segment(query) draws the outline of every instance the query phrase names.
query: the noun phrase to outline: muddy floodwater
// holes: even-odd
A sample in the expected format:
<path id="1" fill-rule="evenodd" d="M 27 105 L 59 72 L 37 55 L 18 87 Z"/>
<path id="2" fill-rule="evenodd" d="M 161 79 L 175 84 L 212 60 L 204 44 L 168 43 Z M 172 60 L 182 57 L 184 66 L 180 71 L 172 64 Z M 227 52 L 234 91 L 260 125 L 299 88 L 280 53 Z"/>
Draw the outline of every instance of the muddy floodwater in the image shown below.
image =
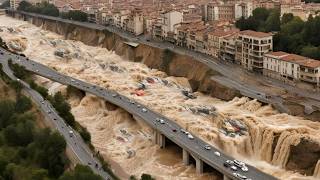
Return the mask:
<path id="1" fill-rule="evenodd" d="M 146 65 L 129 61 L 104 48 L 88 46 L 79 41 L 64 40 L 62 36 L 44 30 L 31 24 L 4 16 L 0 16 L 0 35 L 7 43 L 10 48 L 25 54 L 32 59 L 55 69 L 60 72 L 119 92 L 174 120 L 185 129 L 225 152 L 270 174 L 282 179 L 315 179 L 320 177 L 320 165 L 319 160 L 320 154 L 320 123 L 307 120 L 301 118 L 279 113 L 270 106 L 263 106 L 258 102 L 245 97 L 234 99 L 228 102 L 213 98 L 198 92 L 191 92 L 188 79 L 180 77 L 171 77 L 156 69 L 150 69 Z M 73 95 L 68 99 L 72 107 L 72 112 L 79 123 L 88 129 L 92 137 L 92 143 L 111 163 L 119 175 L 124 178 L 133 175 L 139 176 L 143 173 L 150 173 L 158 179 L 218 179 L 214 173 L 196 174 L 194 166 L 183 166 L 181 149 L 171 146 L 163 150 L 151 143 L 151 129 L 141 121 L 135 119 L 125 111 L 94 96 L 88 94 L 81 97 Z M 42 78 L 37 78 L 39 82 L 50 88 L 51 93 L 58 90 L 65 91 L 65 87 Z M 314 150 L 300 151 L 309 144 Z M 310 158 L 310 162 L 304 162 L 305 158 Z M 307 164 L 302 167 L 301 162 Z"/>

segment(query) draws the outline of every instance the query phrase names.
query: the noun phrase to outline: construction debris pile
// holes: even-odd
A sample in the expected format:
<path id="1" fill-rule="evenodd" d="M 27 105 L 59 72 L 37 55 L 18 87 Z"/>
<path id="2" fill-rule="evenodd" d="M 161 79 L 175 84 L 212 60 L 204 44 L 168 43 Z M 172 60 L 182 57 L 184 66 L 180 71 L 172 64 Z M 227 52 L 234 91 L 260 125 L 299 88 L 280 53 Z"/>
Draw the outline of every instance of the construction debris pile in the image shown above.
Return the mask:
<path id="1" fill-rule="evenodd" d="M 225 119 L 223 122 L 221 129 L 219 131 L 225 135 L 230 137 L 234 137 L 238 136 L 247 135 L 248 133 L 248 129 L 246 125 L 242 122 L 238 120 L 234 119 Z"/>

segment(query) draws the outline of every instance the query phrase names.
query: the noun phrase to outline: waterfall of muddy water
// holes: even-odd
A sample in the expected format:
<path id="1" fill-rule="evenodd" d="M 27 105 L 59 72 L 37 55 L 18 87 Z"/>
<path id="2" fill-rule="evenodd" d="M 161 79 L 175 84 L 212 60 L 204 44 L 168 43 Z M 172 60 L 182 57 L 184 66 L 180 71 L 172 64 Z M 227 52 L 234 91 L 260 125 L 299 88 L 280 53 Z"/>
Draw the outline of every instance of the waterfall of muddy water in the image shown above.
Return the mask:
<path id="1" fill-rule="evenodd" d="M 318 160 L 314 171 L 314 177 L 320 179 L 320 160 Z"/>
<path id="2" fill-rule="evenodd" d="M 292 147 L 298 145 L 302 138 L 308 139 L 320 144 L 320 123 L 306 120 L 301 118 L 279 113 L 270 106 L 263 106 L 258 102 L 245 97 L 235 98 L 231 101 L 227 102 L 196 92 L 197 99 L 186 99 L 180 89 L 190 87 L 186 78 L 169 77 L 163 72 L 149 68 L 143 64 L 131 62 L 123 59 L 114 53 L 103 48 L 87 46 L 77 41 L 65 40 L 59 35 L 46 31 L 26 22 L 2 16 L 0 20 L 1 28 L 0 36 L 7 42 L 14 40 L 13 49 L 19 49 L 32 59 L 51 67 L 62 73 L 114 90 L 146 105 L 150 108 L 165 115 L 205 141 L 218 147 L 229 154 L 281 179 L 312 179 L 312 176 L 305 177 L 301 174 L 283 169 L 289 160 Z M 156 146 L 151 144 L 149 128 L 141 123 L 137 123 L 125 112 L 118 108 L 114 108 L 95 97 L 87 95 L 82 99 L 74 97 L 70 99 L 73 113 L 80 124 L 87 127 L 92 136 L 93 145 L 103 154 L 119 164 L 125 173 L 138 175 L 144 171 L 164 179 L 183 179 L 214 178 L 208 174 L 201 177 L 194 174 L 194 168 L 182 166 L 181 154 L 172 149 L 161 150 Z M 226 120 L 236 120 L 246 126 L 245 131 L 241 136 L 236 134 L 234 138 L 220 132 L 222 127 L 231 125 Z M 145 96 L 139 96 L 132 94 L 139 83 L 148 77 L 153 77 L 153 83 L 146 83 Z M 215 114 L 196 113 L 191 109 L 201 107 L 216 108 Z M 319 162 L 314 172 L 319 173 Z"/>

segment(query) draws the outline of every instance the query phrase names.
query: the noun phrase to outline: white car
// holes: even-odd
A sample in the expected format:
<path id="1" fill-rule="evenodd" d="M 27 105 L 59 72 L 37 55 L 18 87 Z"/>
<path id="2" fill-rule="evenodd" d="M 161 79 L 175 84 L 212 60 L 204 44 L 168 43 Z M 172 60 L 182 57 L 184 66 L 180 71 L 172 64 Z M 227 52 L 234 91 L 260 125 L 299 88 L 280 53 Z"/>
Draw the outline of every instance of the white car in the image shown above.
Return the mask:
<path id="1" fill-rule="evenodd" d="M 232 165 L 231 167 L 230 165 L 231 170 L 236 171 L 237 171 L 238 168 L 236 166 Z"/>
<path id="2" fill-rule="evenodd" d="M 245 172 L 246 172 L 248 171 L 248 167 L 247 166 L 243 166 L 242 168 L 241 166 L 241 170 Z"/>
<path id="3" fill-rule="evenodd" d="M 142 112 L 145 112 L 146 114 L 147 110 L 146 108 L 142 108 Z"/>
<path id="4" fill-rule="evenodd" d="M 211 147 L 209 145 L 205 145 L 204 148 L 207 150 L 211 150 Z"/>
<path id="5" fill-rule="evenodd" d="M 215 155 L 220 157 L 221 156 L 220 152 L 216 151 L 214 153 Z"/>
<path id="6" fill-rule="evenodd" d="M 234 176 L 241 179 L 246 180 L 247 178 L 247 177 L 238 173 L 233 173 Z"/>
<path id="7" fill-rule="evenodd" d="M 162 124 L 166 124 L 165 123 L 163 119 L 160 119 L 160 123 Z"/>
<path id="8" fill-rule="evenodd" d="M 195 138 L 190 134 L 189 133 L 187 137 L 192 140 L 193 139 Z"/>

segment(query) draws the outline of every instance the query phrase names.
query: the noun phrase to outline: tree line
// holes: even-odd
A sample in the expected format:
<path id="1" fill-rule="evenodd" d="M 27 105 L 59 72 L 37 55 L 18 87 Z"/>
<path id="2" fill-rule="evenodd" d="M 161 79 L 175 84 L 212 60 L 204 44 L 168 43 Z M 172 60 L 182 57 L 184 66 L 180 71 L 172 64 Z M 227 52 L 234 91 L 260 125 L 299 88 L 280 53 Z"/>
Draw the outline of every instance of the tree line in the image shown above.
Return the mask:
<path id="1" fill-rule="evenodd" d="M 315 59 L 320 60 L 320 35 L 319 31 L 320 27 L 320 17 L 318 16 L 314 17 L 310 16 L 307 21 L 304 21 L 290 13 L 288 14 L 284 14 L 280 19 L 280 14 L 279 10 L 273 9 L 258 8 L 253 11 L 253 15 L 246 19 L 242 18 L 236 22 L 236 26 L 241 30 L 251 30 L 265 32 L 273 32 L 274 34 L 273 43 L 274 51 L 281 51 L 298 54 L 311 58 Z"/>
<path id="2" fill-rule="evenodd" d="M 45 15 L 49 16 L 60 17 L 66 19 L 74 20 L 77 21 L 81 21 L 83 22 L 88 20 L 88 16 L 86 13 L 79 10 L 71 10 L 67 12 L 59 12 L 59 10 L 56 6 L 45 1 L 43 1 L 34 5 L 26 1 L 21 1 L 18 6 L 17 10 L 22 11 L 36 13 Z"/>
<path id="3" fill-rule="evenodd" d="M 38 128 L 36 121 L 37 117 L 33 109 L 33 105 L 30 99 L 21 93 L 21 87 L 16 89 L 16 97 L 12 99 L 1 99 L 0 102 L 0 179 L 17 180 L 47 180 L 51 179 L 64 180 L 83 180 L 87 179 L 96 180 L 103 180 L 100 176 L 94 174 L 90 168 L 86 166 L 78 165 L 72 170 L 68 170 L 70 163 L 65 153 L 66 147 L 66 143 L 63 137 L 58 132 L 54 131 L 54 132 L 47 128 Z M 2 80 L 11 86 L 13 84 L 19 84 L 19 82 L 11 80 L 2 70 L 2 66 L 0 63 L 0 76 Z"/>

